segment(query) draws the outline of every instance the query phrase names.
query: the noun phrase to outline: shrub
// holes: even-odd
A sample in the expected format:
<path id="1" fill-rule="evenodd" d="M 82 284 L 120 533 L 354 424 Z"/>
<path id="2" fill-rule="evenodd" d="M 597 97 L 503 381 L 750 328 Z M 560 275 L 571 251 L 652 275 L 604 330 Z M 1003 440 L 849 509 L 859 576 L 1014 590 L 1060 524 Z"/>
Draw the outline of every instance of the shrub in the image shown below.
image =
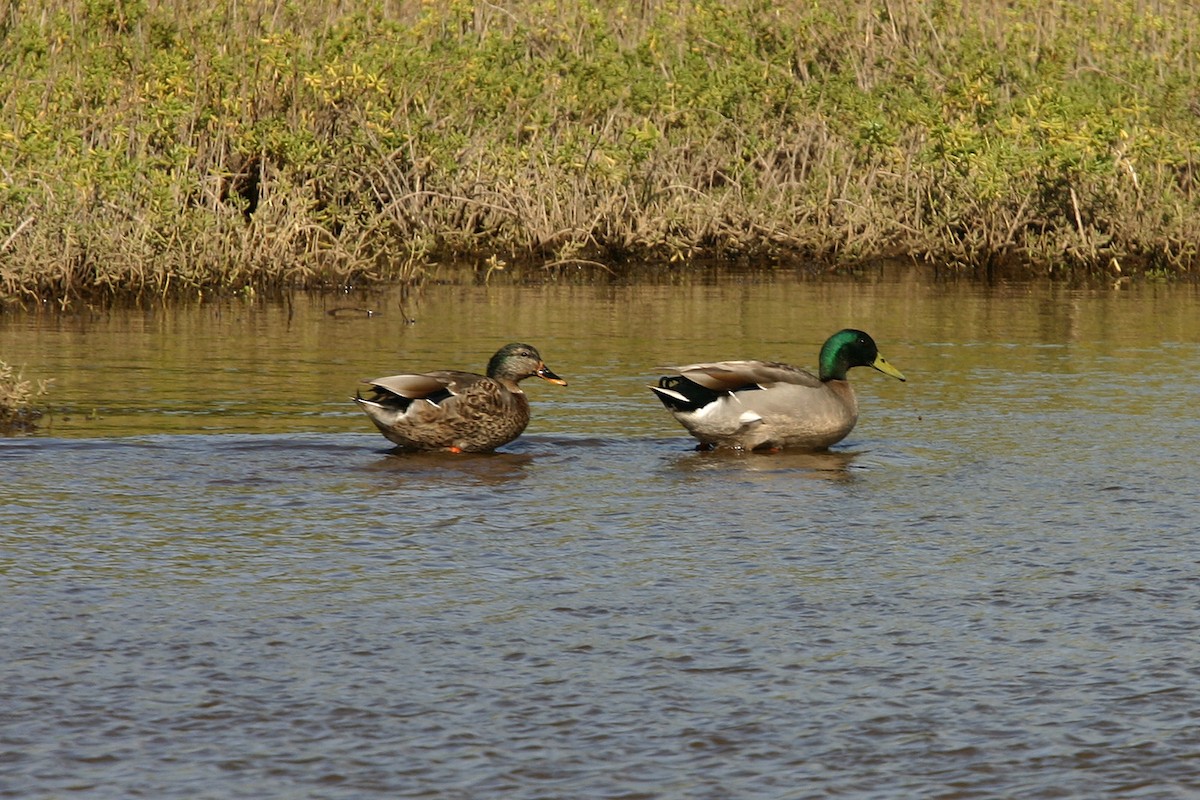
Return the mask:
<path id="1" fill-rule="evenodd" d="M 32 430 L 44 413 L 32 405 L 49 391 L 50 380 L 40 380 L 35 383 L 23 378 L 21 372 L 0 360 L 0 433 L 8 434 Z"/>

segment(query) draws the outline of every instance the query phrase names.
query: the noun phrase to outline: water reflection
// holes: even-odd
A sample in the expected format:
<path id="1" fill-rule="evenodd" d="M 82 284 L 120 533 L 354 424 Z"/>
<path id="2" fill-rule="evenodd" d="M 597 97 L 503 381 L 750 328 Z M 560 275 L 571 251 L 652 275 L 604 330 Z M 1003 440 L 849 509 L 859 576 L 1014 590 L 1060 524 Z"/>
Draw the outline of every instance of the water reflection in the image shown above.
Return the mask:
<path id="1" fill-rule="evenodd" d="M 849 450 L 833 450 L 825 452 L 813 452 L 786 450 L 773 452 L 718 450 L 706 451 L 693 448 L 688 452 L 684 452 L 667 460 L 674 469 L 687 473 L 725 472 L 732 473 L 740 472 L 784 474 L 837 482 L 850 481 L 853 477 L 852 466 L 861 453 Z"/>
<path id="2" fill-rule="evenodd" d="M 408 485 L 418 484 L 422 482 L 437 483 L 449 482 L 460 483 L 465 481 L 485 485 L 498 485 L 525 478 L 535 458 L 535 454 L 524 452 L 467 453 L 416 452 L 395 448 L 384 452 L 384 456 L 365 465 L 363 469 L 376 475 L 384 475 Z"/>

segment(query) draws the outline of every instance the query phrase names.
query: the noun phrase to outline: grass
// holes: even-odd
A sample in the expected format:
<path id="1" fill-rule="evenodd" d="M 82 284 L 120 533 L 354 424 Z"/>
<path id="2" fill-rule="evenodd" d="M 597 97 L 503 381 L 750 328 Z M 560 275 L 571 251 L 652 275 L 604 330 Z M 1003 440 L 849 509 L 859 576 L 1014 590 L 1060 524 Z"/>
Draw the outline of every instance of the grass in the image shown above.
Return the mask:
<path id="1" fill-rule="evenodd" d="M 1200 8 L 1185 0 L 987 0 L 976 3 L 840 0 L 785 3 L 760 0 L 532 0 L 528 2 L 251 0 L 217 4 L 183 0 L 11 0 L 0 8 L 0 297 L 69 303 L 78 298 L 170 295 L 420 279 L 431 263 L 604 264 L 611 268 L 699 259 L 813 260 L 837 266 L 897 255 L 978 275 L 1016 267 L 1050 275 L 1186 275 L 1196 270 L 1200 208 Z"/>
<path id="2" fill-rule="evenodd" d="M 25 379 L 20 371 L 0 360 L 0 435 L 9 435 L 33 430 L 44 412 L 35 406 L 37 401 L 49 391 L 50 380 L 41 380 L 35 383 Z"/>

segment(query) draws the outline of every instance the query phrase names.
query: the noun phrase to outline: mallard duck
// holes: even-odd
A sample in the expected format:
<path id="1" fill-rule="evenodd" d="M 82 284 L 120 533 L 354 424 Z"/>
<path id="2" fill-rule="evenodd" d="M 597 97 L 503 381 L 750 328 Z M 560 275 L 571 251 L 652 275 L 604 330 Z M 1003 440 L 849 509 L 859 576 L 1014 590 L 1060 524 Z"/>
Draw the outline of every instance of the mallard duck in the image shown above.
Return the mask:
<path id="1" fill-rule="evenodd" d="M 566 386 L 566 382 L 546 366 L 536 348 L 525 343 L 511 343 L 498 350 L 489 361 L 486 376 L 468 372 L 444 370 L 420 374 L 403 374 L 367 381 L 373 394 L 367 399 L 356 392 L 355 400 L 386 438 L 405 449 L 459 452 L 488 452 L 517 438 L 527 426 L 531 416 L 528 401 L 518 382 L 535 375 L 551 383 Z"/>
<path id="2" fill-rule="evenodd" d="M 669 367 L 680 374 L 661 378 L 656 385 L 649 386 L 680 423 L 707 448 L 724 447 L 746 450 L 788 448 L 824 449 L 846 437 L 856 424 L 858 413 L 856 396 L 846 378 L 849 368 L 867 365 L 904 382 L 904 376 L 881 356 L 873 339 L 864 332 L 848 328 L 835 333 L 824 343 L 819 356 L 819 377 L 799 368 L 785 364 L 759 361 L 730 361 Z"/>

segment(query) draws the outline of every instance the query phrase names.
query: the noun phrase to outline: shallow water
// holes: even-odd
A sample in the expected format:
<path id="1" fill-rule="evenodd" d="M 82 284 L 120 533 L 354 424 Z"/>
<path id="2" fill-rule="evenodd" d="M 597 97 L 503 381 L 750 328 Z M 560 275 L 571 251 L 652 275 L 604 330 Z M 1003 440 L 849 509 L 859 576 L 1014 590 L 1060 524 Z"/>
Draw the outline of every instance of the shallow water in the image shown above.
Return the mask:
<path id="1" fill-rule="evenodd" d="M 1200 662 L 1196 462 L 1200 303 L 1192 287 L 1141 287 L 1119 292 L 930 283 L 886 274 L 855 283 L 744 276 L 669 285 L 432 287 L 402 303 L 398 295 L 295 297 L 286 305 L 234 303 L 93 315 L 0 316 L 0 358 L 56 383 L 41 433 L 0 442 L 0 797 L 340 798 L 1181 797 L 1200 792 Z M 824 336 L 846 324 L 870 330 L 907 384 L 864 369 L 851 372 L 863 408 L 858 428 L 829 454 L 702 454 L 644 387 L 661 363 L 754 356 L 812 366 Z M 348 399 L 359 379 L 436 366 L 481 369 L 495 347 L 514 338 L 533 342 L 570 387 L 527 383 L 535 416 L 525 436 L 493 456 L 395 455 Z"/>

